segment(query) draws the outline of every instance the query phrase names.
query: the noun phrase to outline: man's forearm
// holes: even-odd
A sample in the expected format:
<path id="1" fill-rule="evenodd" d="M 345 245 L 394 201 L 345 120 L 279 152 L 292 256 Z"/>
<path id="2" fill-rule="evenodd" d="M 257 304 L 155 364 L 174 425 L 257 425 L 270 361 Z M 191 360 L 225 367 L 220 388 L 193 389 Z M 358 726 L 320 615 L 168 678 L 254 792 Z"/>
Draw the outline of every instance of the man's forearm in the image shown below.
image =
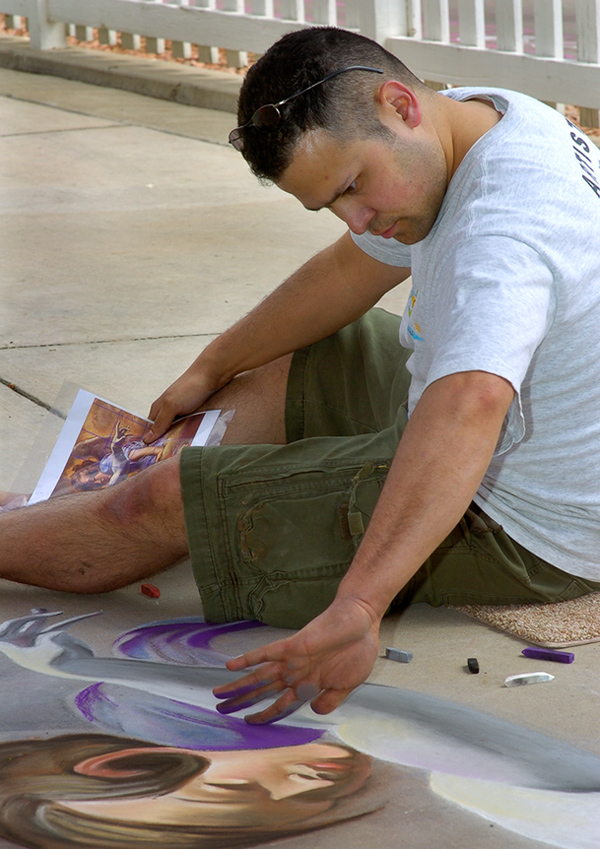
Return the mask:
<path id="1" fill-rule="evenodd" d="M 333 245 L 317 254 L 247 315 L 213 341 L 192 364 L 151 406 L 149 416 L 155 423 L 153 429 L 146 434 L 146 441 L 153 441 L 164 433 L 177 415 L 184 415 L 198 409 L 216 392 L 241 373 L 263 366 L 332 334 L 365 313 L 380 297 L 407 277 L 410 270 L 385 265 L 371 258 L 355 245 L 349 235 L 345 235 Z"/>
<path id="2" fill-rule="evenodd" d="M 348 233 L 341 239 L 315 256 L 299 269 L 247 315 L 222 334 L 202 352 L 193 367 L 206 370 L 220 388 L 236 375 L 269 362 L 325 338 L 361 316 L 379 300 L 381 296 L 407 277 L 408 270 L 386 266 L 370 258 L 354 245 Z"/>
<path id="3" fill-rule="evenodd" d="M 217 688 L 215 695 L 224 700 L 218 709 L 227 714 L 279 695 L 273 703 L 245 719 L 257 723 L 271 722 L 289 715 L 308 699 L 316 713 L 330 713 L 369 675 L 379 650 L 379 624 L 393 598 L 463 515 L 491 459 L 504 418 L 514 394 L 512 386 L 501 378 L 481 372 L 468 372 L 443 378 L 430 386 L 423 394 L 404 433 L 382 493 L 355 558 L 331 605 L 296 634 L 229 661 L 227 667 L 236 672 L 255 667 L 231 686 Z"/>
<path id="4" fill-rule="evenodd" d="M 385 485 L 353 564 L 340 585 L 338 597 L 351 597 L 358 600 L 376 616 L 381 617 L 397 594 L 464 515 L 489 465 L 504 418 L 514 394 L 512 386 L 501 378 L 482 372 L 466 372 L 441 379 L 428 388 L 417 405 L 401 439 Z"/>

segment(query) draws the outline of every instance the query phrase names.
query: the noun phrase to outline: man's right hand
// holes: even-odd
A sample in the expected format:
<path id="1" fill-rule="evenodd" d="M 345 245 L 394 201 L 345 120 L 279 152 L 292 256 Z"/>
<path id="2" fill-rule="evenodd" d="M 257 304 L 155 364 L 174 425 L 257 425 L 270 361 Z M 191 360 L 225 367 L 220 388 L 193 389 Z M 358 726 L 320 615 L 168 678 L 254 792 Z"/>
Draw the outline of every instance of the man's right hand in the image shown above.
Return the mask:
<path id="1" fill-rule="evenodd" d="M 146 443 L 153 442 L 166 432 L 176 417 L 190 414 L 197 411 L 212 394 L 220 387 L 211 385 L 198 367 L 197 363 L 195 363 L 175 381 L 155 400 L 150 409 L 149 416 L 153 423 L 152 428 L 145 434 L 144 439 Z"/>

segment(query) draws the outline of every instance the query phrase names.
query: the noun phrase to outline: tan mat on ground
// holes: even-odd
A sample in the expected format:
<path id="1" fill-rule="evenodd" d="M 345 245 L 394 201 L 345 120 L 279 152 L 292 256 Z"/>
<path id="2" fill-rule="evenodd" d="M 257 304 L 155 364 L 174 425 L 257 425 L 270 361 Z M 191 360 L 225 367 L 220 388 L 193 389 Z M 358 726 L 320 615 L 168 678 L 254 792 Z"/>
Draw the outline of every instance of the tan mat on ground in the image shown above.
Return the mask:
<path id="1" fill-rule="evenodd" d="M 576 599 L 552 604 L 509 605 L 503 606 L 471 605 L 451 608 L 516 636 L 530 643 L 546 647 L 559 648 L 600 641 L 600 591 Z"/>

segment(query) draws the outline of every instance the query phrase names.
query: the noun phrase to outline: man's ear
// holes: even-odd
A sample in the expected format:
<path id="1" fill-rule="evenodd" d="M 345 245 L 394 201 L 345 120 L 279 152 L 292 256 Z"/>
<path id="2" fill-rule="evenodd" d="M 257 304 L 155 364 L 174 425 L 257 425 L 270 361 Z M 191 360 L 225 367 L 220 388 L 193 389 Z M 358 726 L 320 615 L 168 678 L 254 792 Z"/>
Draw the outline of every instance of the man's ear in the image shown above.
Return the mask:
<path id="1" fill-rule="evenodd" d="M 398 81 L 388 80 L 381 85 L 378 94 L 378 103 L 384 114 L 393 119 L 393 112 L 410 128 L 416 128 L 421 122 L 422 118 L 419 100 L 410 88 Z"/>

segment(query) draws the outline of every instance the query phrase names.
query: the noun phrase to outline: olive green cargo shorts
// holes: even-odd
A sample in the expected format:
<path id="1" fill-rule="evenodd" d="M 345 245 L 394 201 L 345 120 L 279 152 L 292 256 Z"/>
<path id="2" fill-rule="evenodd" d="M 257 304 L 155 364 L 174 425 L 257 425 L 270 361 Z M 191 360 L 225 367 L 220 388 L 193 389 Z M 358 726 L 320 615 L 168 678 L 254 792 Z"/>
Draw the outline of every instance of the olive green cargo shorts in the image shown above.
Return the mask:
<path id="1" fill-rule="evenodd" d="M 189 448 L 182 451 L 181 476 L 186 525 L 193 568 L 207 620 L 219 622 L 254 618 L 278 627 L 299 628 L 329 605 L 367 527 L 407 420 L 407 400 L 410 377 L 405 365 L 409 354 L 398 342 L 399 317 L 380 310 L 374 310 L 328 339 L 295 353 L 289 377 L 286 412 L 287 444 Z M 600 588 L 553 567 L 521 547 L 474 504 L 460 522 L 395 599 L 393 607 L 424 601 L 432 605 L 501 604 L 567 600 Z"/>

